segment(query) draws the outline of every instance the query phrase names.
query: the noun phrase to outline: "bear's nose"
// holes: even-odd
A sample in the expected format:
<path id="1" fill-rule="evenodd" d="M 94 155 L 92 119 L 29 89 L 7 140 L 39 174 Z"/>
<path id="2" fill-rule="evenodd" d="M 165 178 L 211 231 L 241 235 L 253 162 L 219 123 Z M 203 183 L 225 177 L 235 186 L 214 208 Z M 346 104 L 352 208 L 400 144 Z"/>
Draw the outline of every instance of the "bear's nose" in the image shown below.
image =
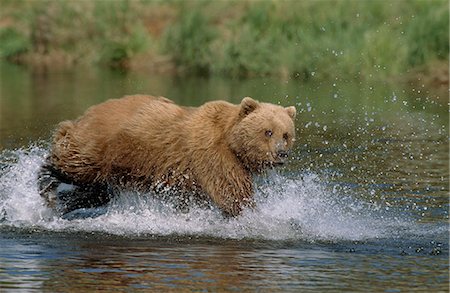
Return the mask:
<path id="1" fill-rule="evenodd" d="M 277 155 L 279 158 L 283 158 L 284 159 L 288 157 L 289 153 L 287 151 L 281 150 L 277 152 Z"/>

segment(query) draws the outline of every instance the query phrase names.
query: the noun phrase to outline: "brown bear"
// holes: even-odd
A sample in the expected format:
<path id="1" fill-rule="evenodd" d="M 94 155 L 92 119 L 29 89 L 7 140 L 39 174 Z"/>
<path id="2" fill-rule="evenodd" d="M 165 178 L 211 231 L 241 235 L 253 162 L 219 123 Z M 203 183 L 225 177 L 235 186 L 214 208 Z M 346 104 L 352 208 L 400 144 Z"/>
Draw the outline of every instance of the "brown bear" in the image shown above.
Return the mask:
<path id="1" fill-rule="evenodd" d="M 239 106 L 223 101 L 211 101 L 197 108 L 179 106 L 167 98 L 142 95 L 133 95 L 110 100 L 90 108 L 78 120 L 61 122 L 55 134 L 47 166 L 67 182 L 81 186 L 115 186 L 145 190 L 157 190 L 162 187 L 174 188 L 192 195 L 209 198 L 224 212 L 234 216 L 239 214 L 244 206 L 253 206 L 253 191 L 252 174 L 258 173 L 267 168 L 284 163 L 295 139 L 294 121 L 296 113 L 295 107 L 284 107 L 267 103 L 260 103 L 249 97 L 244 98 Z M 43 187 L 41 194 L 45 193 Z"/>

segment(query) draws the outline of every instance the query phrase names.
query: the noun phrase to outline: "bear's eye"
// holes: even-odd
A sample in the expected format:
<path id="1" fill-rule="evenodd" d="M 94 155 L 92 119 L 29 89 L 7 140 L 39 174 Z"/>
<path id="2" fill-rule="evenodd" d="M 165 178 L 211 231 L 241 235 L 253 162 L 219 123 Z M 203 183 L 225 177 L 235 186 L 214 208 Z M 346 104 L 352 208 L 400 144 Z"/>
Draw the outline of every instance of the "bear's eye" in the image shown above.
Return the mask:
<path id="1" fill-rule="evenodd" d="M 288 134 L 286 133 L 283 134 L 283 139 L 287 141 L 288 139 Z"/>
<path id="2" fill-rule="evenodd" d="M 265 134 L 267 137 L 271 137 L 273 134 L 274 133 L 270 130 L 266 130 L 265 133 Z"/>

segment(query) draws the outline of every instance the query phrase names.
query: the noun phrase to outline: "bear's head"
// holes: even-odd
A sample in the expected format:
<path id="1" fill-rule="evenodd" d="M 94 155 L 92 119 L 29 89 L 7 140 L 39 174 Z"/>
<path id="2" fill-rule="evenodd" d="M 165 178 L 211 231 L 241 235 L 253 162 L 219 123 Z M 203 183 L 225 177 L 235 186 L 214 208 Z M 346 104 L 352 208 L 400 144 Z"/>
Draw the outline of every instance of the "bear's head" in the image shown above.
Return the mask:
<path id="1" fill-rule="evenodd" d="M 287 158 L 295 140 L 295 129 L 294 122 L 296 114 L 296 107 L 284 107 L 267 103 L 260 103 L 251 98 L 247 97 L 242 100 L 239 108 L 239 116 L 231 130 L 230 135 L 230 147 L 239 159 L 250 171 L 255 172 L 261 171 L 265 168 L 283 164 Z"/>

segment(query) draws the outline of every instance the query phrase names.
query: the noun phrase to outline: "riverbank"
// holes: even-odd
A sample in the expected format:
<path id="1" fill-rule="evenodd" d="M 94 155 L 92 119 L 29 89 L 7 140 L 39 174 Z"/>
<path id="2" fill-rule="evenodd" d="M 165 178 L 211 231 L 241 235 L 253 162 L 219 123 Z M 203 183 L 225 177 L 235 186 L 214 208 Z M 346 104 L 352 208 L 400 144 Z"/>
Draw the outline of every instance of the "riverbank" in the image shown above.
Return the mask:
<path id="1" fill-rule="evenodd" d="M 386 78 L 411 75 L 414 79 L 417 72 L 426 73 L 430 80 L 448 80 L 449 30 L 449 9 L 446 1 L 363 1 L 348 0 L 334 1 L 86 1 L 12 1 L 2 0 L 2 10 L 0 14 L 0 57 L 8 61 L 46 70 L 69 68 L 82 64 L 97 65 L 129 70 L 200 75 L 218 75 L 235 77 L 250 76 L 277 76 L 303 79 L 318 78 Z M 442 76 L 442 70 L 434 71 L 434 64 L 444 64 L 447 69 L 443 79 L 432 75 Z"/>

